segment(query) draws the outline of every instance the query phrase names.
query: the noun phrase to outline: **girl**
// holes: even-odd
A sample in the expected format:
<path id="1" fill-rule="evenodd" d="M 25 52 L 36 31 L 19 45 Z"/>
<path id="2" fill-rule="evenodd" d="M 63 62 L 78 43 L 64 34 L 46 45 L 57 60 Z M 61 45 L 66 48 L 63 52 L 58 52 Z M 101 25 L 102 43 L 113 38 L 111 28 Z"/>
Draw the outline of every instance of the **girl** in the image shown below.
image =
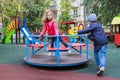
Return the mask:
<path id="1" fill-rule="evenodd" d="M 40 32 L 40 36 L 43 36 L 46 32 L 47 30 L 48 35 L 53 35 L 51 36 L 55 35 L 57 36 L 58 34 L 59 36 L 58 32 L 58 27 L 55 21 L 54 19 L 53 21 L 53 15 L 54 17 L 52 10 L 51 9 L 47 9 L 44 16 L 43 17 L 41 21 L 41 22 L 43 25 L 43 29 L 41 33 Z M 51 39 L 51 48 L 55 47 L 54 46 L 54 42 L 56 38 L 54 37 L 49 38 Z M 52 55 L 54 53 L 49 53 L 49 55 Z"/>
<path id="2" fill-rule="evenodd" d="M 44 16 L 43 17 L 41 22 L 43 25 L 43 29 L 41 33 L 40 32 L 40 36 L 43 36 L 46 32 L 47 30 L 48 35 L 52 36 L 56 35 L 57 37 L 59 34 L 58 27 L 56 22 L 53 18 L 54 14 L 53 16 L 53 11 L 51 9 L 47 9 Z M 50 38 L 51 40 L 51 48 L 55 47 L 54 46 L 54 43 L 56 39 L 56 37 L 52 37 Z M 60 40 L 64 45 L 64 43 L 60 38 Z M 54 54 L 50 52 L 49 55 L 50 55 Z M 67 47 L 66 43 L 65 46 Z"/>
<path id="3" fill-rule="evenodd" d="M 53 15 L 54 17 L 52 10 L 51 9 L 47 9 L 44 16 L 43 17 L 41 21 L 41 22 L 43 25 L 43 29 L 40 35 L 41 36 L 43 36 L 46 32 L 47 30 L 48 34 L 49 35 L 59 35 L 58 32 L 58 27 L 55 21 L 54 19 L 53 21 Z"/>

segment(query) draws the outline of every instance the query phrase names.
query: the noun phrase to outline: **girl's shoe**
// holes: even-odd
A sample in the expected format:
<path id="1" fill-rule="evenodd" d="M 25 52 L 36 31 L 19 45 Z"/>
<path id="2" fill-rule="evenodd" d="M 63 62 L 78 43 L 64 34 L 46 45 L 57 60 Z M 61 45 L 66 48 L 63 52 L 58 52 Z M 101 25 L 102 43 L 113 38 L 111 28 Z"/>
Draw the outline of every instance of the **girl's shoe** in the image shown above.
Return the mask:
<path id="1" fill-rule="evenodd" d="M 55 54 L 53 52 L 48 52 L 50 53 L 47 55 L 52 56 Z"/>
<path id="2" fill-rule="evenodd" d="M 68 50 L 69 53 L 71 53 L 71 50 Z"/>

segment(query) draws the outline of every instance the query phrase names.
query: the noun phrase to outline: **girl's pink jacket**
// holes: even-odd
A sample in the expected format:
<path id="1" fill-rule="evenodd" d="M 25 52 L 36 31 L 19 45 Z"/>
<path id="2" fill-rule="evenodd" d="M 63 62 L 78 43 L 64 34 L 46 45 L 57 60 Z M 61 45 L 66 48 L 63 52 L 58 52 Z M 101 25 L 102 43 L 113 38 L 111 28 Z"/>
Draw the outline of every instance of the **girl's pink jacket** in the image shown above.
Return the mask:
<path id="1" fill-rule="evenodd" d="M 40 36 L 43 36 L 46 32 L 47 30 L 49 36 L 50 35 L 59 35 L 58 31 L 58 27 L 56 23 L 56 21 L 52 20 L 50 21 L 46 21 L 43 27 L 43 29 L 41 33 L 40 32 Z"/>

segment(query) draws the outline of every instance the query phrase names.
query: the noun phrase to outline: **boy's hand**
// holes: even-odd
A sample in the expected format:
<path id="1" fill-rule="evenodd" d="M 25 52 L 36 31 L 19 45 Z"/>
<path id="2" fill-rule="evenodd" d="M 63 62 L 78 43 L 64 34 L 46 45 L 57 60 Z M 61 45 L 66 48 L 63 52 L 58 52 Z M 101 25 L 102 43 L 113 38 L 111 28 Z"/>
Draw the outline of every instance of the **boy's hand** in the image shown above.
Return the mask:
<path id="1" fill-rule="evenodd" d="M 93 41 L 93 38 L 91 37 L 88 38 L 92 41 Z"/>

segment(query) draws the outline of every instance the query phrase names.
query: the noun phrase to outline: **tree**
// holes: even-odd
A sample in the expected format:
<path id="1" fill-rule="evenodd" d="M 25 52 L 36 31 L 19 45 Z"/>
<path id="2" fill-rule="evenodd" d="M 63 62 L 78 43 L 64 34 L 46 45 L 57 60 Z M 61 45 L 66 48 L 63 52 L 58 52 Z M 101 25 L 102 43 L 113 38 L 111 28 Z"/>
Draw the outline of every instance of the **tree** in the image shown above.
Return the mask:
<path id="1" fill-rule="evenodd" d="M 2 22 L 3 12 L 3 3 L 2 5 L 3 1 L 1 0 L 0 1 L 0 22 Z"/>
<path id="2" fill-rule="evenodd" d="M 30 29 L 31 27 L 31 30 L 35 31 L 35 28 L 41 28 L 41 22 L 40 24 L 41 20 L 41 19 L 45 11 L 45 9 L 51 7 L 49 6 L 50 0 L 27 0 L 23 1 L 24 6 L 23 4 L 24 10 L 25 11 L 27 16 L 26 15 L 27 21 L 27 25 Z"/>
<path id="3" fill-rule="evenodd" d="M 61 5 L 60 9 L 61 13 L 59 17 L 60 17 L 59 19 L 60 23 L 62 21 L 67 21 L 71 19 L 70 11 L 73 7 L 71 3 L 76 0 L 61 0 L 60 6 Z"/>
<path id="4" fill-rule="evenodd" d="M 64 21 L 68 21 L 72 19 L 70 13 L 70 11 L 73 7 L 71 3 L 76 0 L 61 0 L 60 6 L 61 5 L 60 9 L 61 13 L 59 16 L 58 24 L 59 23 L 60 25 L 60 22 Z M 63 28 L 63 30 L 64 30 L 64 29 Z"/>
<path id="5" fill-rule="evenodd" d="M 11 18 L 16 16 L 16 14 L 17 10 L 20 14 L 20 16 L 18 17 L 23 18 L 23 13 L 26 13 L 27 25 L 29 28 L 30 29 L 34 31 L 35 31 L 36 26 L 37 28 L 41 28 L 41 22 L 40 24 L 41 20 L 41 19 L 45 11 L 45 9 L 50 7 L 50 5 L 49 5 L 51 1 L 54 1 L 52 0 L 5 0 L 4 3 L 4 19 L 5 21 L 9 21 Z M 21 10 L 18 10 L 18 6 L 20 9 Z M 1 3 L 3 2 L 1 1 L 0 1 Z M 0 10 L 2 10 L 1 7 Z"/>
<path id="6" fill-rule="evenodd" d="M 18 2 L 15 0 L 5 0 L 3 4 L 3 2 L 0 4 L 4 5 L 4 8 L 2 9 L 4 12 L 4 22 L 8 21 L 9 20 L 13 17 L 16 16 L 16 11 L 18 6 Z"/>
<path id="7" fill-rule="evenodd" d="M 120 1 L 120 0 L 114 1 L 116 0 L 84 0 L 84 2 L 86 10 L 87 15 L 91 13 L 96 13 L 98 16 L 99 21 L 105 25 L 106 24 L 110 24 L 113 18 L 114 17 L 118 14 L 120 13 L 120 7 L 119 9 Z"/>

